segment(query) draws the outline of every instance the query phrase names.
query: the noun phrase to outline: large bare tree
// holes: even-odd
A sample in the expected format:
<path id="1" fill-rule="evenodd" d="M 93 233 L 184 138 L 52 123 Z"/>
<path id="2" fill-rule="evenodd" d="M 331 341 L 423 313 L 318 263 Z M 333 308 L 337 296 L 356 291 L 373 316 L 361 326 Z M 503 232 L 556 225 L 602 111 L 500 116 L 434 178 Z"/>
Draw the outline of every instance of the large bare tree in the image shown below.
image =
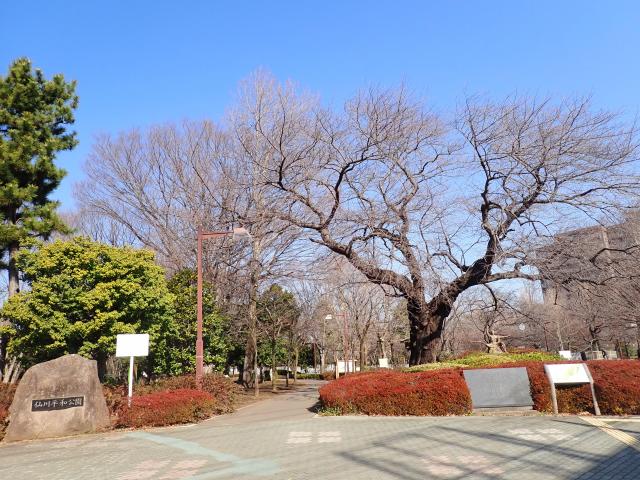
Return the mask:
<path id="1" fill-rule="evenodd" d="M 408 97 L 405 91 L 364 92 L 346 103 L 343 111 L 334 112 L 295 94 L 293 87 L 269 85 L 248 111 L 249 127 L 269 145 L 270 168 L 264 170 L 264 182 L 271 187 L 273 214 L 309 232 L 312 241 L 347 259 L 373 283 L 387 286 L 406 299 L 410 330 L 411 365 L 436 360 L 444 324 L 458 298 L 465 290 L 499 281 L 519 279 L 538 280 L 540 275 L 527 267 L 528 254 L 557 230 L 577 222 L 612 214 L 638 191 L 636 128 L 624 125 L 618 115 L 594 110 L 587 100 L 553 102 L 516 97 L 497 102 L 469 99 L 458 112 L 451 132 L 439 117 Z"/>

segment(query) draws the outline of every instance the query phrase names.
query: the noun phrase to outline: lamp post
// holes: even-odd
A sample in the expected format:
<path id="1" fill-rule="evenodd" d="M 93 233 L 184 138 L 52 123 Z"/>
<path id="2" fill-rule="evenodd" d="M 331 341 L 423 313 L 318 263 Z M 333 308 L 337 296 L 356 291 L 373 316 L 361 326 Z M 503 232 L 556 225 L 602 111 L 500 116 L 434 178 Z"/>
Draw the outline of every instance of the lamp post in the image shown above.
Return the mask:
<path id="1" fill-rule="evenodd" d="M 233 240 L 241 238 L 249 238 L 250 234 L 244 227 L 232 228 L 232 231 L 212 232 L 206 232 L 199 228 L 197 234 L 197 327 L 196 350 L 196 386 L 198 390 L 202 390 L 202 383 L 204 370 L 203 333 L 203 286 L 202 263 L 202 246 L 203 240 L 231 236 Z"/>
<path id="2" fill-rule="evenodd" d="M 341 317 L 343 321 L 343 353 L 345 357 L 345 374 L 349 372 L 349 364 L 351 361 L 350 356 L 350 352 L 348 338 L 348 326 L 346 318 L 346 314 L 342 313 L 336 313 L 334 316 L 338 318 Z M 325 320 L 332 320 L 334 315 L 330 314 L 325 316 Z M 339 378 L 339 371 L 338 363 L 336 363 L 336 378 Z M 354 369 L 355 372 L 355 366 Z"/>

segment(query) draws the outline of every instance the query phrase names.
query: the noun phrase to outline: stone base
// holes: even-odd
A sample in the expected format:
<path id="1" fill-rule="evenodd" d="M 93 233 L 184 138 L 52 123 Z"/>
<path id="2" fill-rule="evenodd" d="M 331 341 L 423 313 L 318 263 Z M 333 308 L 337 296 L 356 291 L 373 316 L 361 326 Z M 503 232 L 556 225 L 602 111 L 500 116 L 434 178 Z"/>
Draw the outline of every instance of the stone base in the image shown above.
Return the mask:
<path id="1" fill-rule="evenodd" d="M 64 436 L 99 431 L 109 426 L 110 422 L 109 414 L 97 372 L 96 362 L 77 355 L 68 355 L 36 365 L 27 370 L 19 384 L 9 411 L 9 423 L 4 440 L 6 442 Z"/>
<path id="2" fill-rule="evenodd" d="M 474 415 L 485 416 L 497 415 L 530 416 L 537 415 L 540 413 L 535 410 L 534 411 L 532 406 L 516 406 L 512 407 L 505 407 L 483 408 L 474 408 L 472 411 Z"/>

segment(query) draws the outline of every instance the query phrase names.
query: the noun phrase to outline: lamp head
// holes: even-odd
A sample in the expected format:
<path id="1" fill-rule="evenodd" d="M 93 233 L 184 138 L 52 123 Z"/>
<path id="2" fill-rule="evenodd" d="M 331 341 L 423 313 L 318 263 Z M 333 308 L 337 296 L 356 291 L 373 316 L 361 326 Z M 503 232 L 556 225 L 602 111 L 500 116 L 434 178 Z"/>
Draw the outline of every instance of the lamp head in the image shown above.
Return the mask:
<path id="1" fill-rule="evenodd" d="M 250 239 L 251 237 L 250 233 L 248 232 L 246 228 L 242 227 L 237 227 L 233 228 L 232 238 L 234 241 L 239 240 L 246 239 Z"/>

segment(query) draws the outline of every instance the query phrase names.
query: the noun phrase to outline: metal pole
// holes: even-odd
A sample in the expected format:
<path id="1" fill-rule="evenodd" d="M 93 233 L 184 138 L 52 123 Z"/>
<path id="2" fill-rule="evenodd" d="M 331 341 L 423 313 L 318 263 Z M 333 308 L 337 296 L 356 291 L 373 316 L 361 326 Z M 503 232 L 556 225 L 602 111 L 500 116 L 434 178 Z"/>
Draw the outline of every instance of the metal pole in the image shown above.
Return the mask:
<path id="1" fill-rule="evenodd" d="M 134 358 L 132 355 L 130 358 L 129 370 L 128 381 L 128 406 L 131 406 L 132 396 L 133 371 L 134 363 Z"/>
<path id="2" fill-rule="evenodd" d="M 196 351 L 196 387 L 198 390 L 202 390 L 203 368 L 203 299 L 202 264 L 202 243 L 203 237 L 201 228 L 198 228 L 197 241 L 197 328 Z"/>
<path id="3" fill-rule="evenodd" d="M 346 317 L 343 313 L 342 315 L 343 321 L 343 331 L 344 345 L 345 367 L 345 375 L 350 372 L 349 371 L 349 356 L 348 345 L 347 332 Z"/>

